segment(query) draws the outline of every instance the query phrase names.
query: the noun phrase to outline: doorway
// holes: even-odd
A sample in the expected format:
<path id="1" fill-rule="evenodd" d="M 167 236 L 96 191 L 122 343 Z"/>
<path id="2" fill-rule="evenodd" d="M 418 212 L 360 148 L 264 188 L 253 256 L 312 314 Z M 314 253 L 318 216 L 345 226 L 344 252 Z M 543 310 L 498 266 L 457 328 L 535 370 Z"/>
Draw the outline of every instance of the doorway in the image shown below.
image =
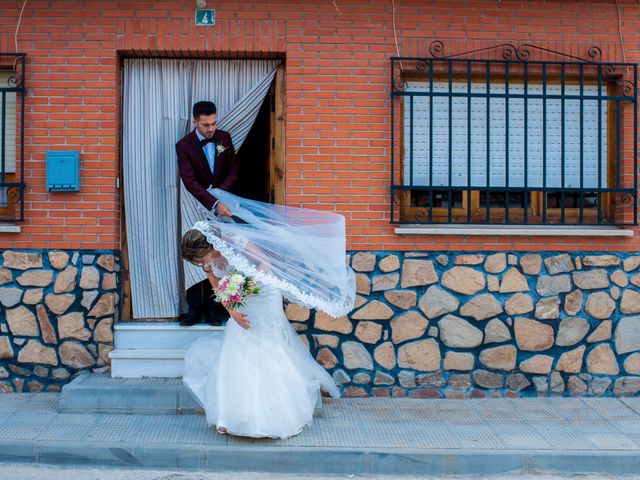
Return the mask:
<path id="1" fill-rule="evenodd" d="M 175 157 L 174 143 L 191 129 L 190 107 L 188 116 L 174 108 L 177 103 L 185 104 L 184 98 L 178 103 L 170 94 L 167 101 L 166 70 L 161 73 L 157 85 L 145 85 L 149 75 L 144 64 L 136 84 L 127 84 L 127 61 L 124 67 L 123 128 L 123 182 L 125 189 L 122 205 L 121 261 L 122 265 L 122 306 L 121 321 L 173 321 L 179 313 L 179 304 L 174 301 L 183 291 L 182 281 L 176 282 L 178 269 L 179 211 L 175 211 L 176 220 L 173 228 L 172 196 L 179 197 L 180 184 Z M 234 193 L 256 200 L 279 203 L 284 202 L 284 63 L 270 61 L 272 65 L 267 94 L 261 100 L 257 114 L 251 113 L 252 124 L 247 135 L 242 135 L 241 147 L 237 149 L 237 157 L 240 164 L 240 177 Z M 168 132 L 168 138 L 161 138 L 156 149 L 156 156 L 163 159 L 148 167 L 146 157 L 155 158 L 148 150 L 137 154 L 128 147 L 127 136 L 144 139 L 154 127 Z M 165 238 L 143 238 L 144 242 L 132 241 L 131 236 L 148 233 L 138 225 L 148 213 L 153 213 L 156 208 L 166 209 L 168 214 L 155 220 L 175 229 L 175 235 L 158 232 Z M 132 174 L 138 177 L 157 175 L 164 176 L 154 189 L 144 188 L 142 194 L 130 186 L 127 193 L 127 181 L 131 182 Z M 224 78 L 231 83 L 229 90 L 237 93 L 240 74 L 234 79 L 234 72 L 243 70 L 245 62 L 259 63 L 268 61 L 235 60 Z M 148 116 L 154 116 L 152 124 L 143 132 L 139 127 L 142 122 L 132 121 L 131 108 L 150 109 Z M 150 102 L 142 104 L 137 97 L 155 89 L 163 100 L 161 107 Z M 233 129 L 225 126 L 225 109 L 233 108 L 233 103 L 223 107 L 217 102 L 221 129 L 230 131 L 236 143 Z M 173 66 L 177 74 L 182 74 L 181 69 L 192 68 L 186 60 L 176 61 L 180 64 Z M 247 68 L 258 71 L 256 77 L 269 70 L 269 65 L 251 65 Z M 184 95 L 182 87 L 193 87 L 194 83 L 182 82 L 175 90 L 177 96 Z M 172 304 L 154 314 L 155 305 L 168 299 Z M 204 92 L 190 94 L 197 99 L 207 98 L 207 85 Z M 218 60 L 205 61 L 196 60 L 192 62 L 223 62 Z M 239 93 L 236 102 L 246 99 Z M 216 88 L 223 88 L 218 81 Z M 189 108 L 193 100 L 188 98 Z M 142 300 L 145 308 L 139 308 Z M 176 186 L 169 185 L 173 179 Z"/>
<path id="2" fill-rule="evenodd" d="M 284 65 L 280 65 L 270 89 L 261 106 L 257 117 L 245 141 L 236 156 L 240 165 L 240 173 L 238 183 L 234 192 L 238 196 L 263 202 L 280 204 L 284 204 L 284 152 L 282 147 L 284 136 Z"/>
<path id="3" fill-rule="evenodd" d="M 269 184 L 268 180 L 269 170 L 269 151 L 270 129 L 269 119 L 271 99 L 267 95 L 262 104 L 257 117 L 240 150 L 235 153 L 239 166 L 239 174 L 237 183 L 233 193 L 242 197 L 265 202 L 269 202 Z"/>

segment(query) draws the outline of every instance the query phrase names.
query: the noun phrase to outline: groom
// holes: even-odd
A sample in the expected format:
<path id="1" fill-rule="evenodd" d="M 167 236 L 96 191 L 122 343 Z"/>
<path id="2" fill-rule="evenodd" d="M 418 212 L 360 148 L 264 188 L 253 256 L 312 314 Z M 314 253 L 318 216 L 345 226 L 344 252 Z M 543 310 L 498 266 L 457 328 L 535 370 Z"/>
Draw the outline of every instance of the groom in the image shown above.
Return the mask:
<path id="1" fill-rule="evenodd" d="M 208 101 L 201 101 L 194 104 L 193 109 L 193 118 L 194 130 L 179 141 L 176 146 L 180 175 L 187 190 L 208 210 L 215 210 L 218 215 L 231 216 L 231 211 L 227 206 L 217 200 L 207 189 L 211 187 L 232 192 L 238 178 L 239 166 L 235 155 L 235 151 L 229 132 L 217 129 L 216 105 Z"/>
<path id="2" fill-rule="evenodd" d="M 179 141 L 176 146 L 180 176 L 187 190 L 208 210 L 214 210 L 218 215 L 230 217 L 232 213 L 228 206 L 216 199 L 207 189 L 216 188 L 231 192 L 236 184 L 239 168 L 230 134 L 225 131 L 217 129 L 217 117 L 215 104 L 208 101 L 201 101 L 193 104 L 193 118 L 194 130 Z M 187 289 L 186 298 L 189 310 L 180 316 L 180 325 L 189 326 L 200 322 L 203 315 L 207 324 L 217 325 L 228 319 L 228 314 L 222 305 L 212 299 L 213 293 L 209 280 L 204 280 Z"/>

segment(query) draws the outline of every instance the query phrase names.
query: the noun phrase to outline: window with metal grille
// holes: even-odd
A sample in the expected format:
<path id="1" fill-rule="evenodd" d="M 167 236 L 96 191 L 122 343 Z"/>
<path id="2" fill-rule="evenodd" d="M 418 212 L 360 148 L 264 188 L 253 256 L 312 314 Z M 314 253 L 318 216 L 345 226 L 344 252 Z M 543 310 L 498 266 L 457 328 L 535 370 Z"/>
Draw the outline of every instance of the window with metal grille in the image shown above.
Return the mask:
<path id="1" fill-rule="evenodd" d="M 24 134 L 24 78 L 25 54 L 18 54 L 0 53 L 0 222 L 12 222 L 24 220 L 24 165 L 23 158 L 24 150 L 23 146 Z"/>
<path id="2" fill-rule="evenodd" d="M 633 132 L 637 132 L 637 65 L 603 63 L 572 58 L 568 60 L 532 60 L 531 55 L 521 55 L 522 49 L 500 45 L 514 54 L 502 59 L 452 58 L 392 58 L 392 137 L 393 141 L 392 222 L 397 223 L 572 224 L 637 224 L 637 214 L 637 133 L 626 139 L 626 149 L 622 149 L 624 126 L 633 124 Z M 621 211 L 626 204 L 628 212 Z"/>

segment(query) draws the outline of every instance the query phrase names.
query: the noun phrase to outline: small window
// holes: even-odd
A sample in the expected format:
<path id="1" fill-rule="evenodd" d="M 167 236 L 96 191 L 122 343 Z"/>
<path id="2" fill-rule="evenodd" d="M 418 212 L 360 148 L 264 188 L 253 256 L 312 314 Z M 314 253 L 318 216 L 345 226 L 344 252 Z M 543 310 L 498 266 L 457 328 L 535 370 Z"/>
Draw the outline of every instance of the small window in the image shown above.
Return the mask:
<path id="1" fill-rule="evenodd" d="M 0 117 L 2 121 L 2 129 L 0 130 L 0 173 L 16 173 L 16 167 L 16 91 L 6 90 L 14 87 L 15 75 L 14 71 L 4 71 L 0 70 L 0 89 L 1 93 L 0 100 Z M 3 137 L 4 139 L 4 144 L 1 143 Z"/>
<path id="2" fill-rule="evenodd" d="M 23 142 L 24 135 L 22 123 L 24 105 L 23 100 L 25 89 L 23 82 L 26 62 L 26 55 L 21 53 L 13 54 L 0 54 L 0 222 L 12 222 L 24 220 L 24 192 L 25 188 L 21 168 L 23 152 L 21 146 Z"/>

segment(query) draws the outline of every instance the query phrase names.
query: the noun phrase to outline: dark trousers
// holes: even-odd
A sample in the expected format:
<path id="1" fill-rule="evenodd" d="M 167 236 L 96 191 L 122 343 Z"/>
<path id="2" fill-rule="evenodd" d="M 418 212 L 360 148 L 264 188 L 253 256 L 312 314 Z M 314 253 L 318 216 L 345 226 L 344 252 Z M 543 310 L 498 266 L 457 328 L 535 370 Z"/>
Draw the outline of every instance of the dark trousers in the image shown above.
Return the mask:
<path id="1" fill-rule="evenodd" d="M 181 315 L 180 318 L 181 323 L 191 325 L 203 322 L 213 325 L 220 325 L 227 321 L 229 316 L 225 308 L 219 302 L 215 301 L 212 287 L 208 279 L 206 279 L 198 283 L 187 289 L 186 298 L 188 309 L 187 313 Z"/>

